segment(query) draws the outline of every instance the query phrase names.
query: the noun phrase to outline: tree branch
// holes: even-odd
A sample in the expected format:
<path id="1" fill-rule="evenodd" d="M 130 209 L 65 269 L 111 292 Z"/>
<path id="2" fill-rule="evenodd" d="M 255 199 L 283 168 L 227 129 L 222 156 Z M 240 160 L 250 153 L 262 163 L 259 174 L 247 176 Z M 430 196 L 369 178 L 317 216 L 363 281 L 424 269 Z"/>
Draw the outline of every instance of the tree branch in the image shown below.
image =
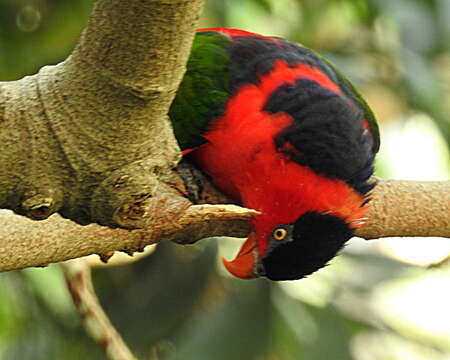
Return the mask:
<path id="1" fill-rule="evenodd" d="M 44 265 L 94 253 L 105 255 L 118 250 L 129 252 L 140 251 L 145 245 L 166 239 L 187 243 L 209 236 L 245 236 L 248 231 L 247 221 L 257 215 L 254 211 L 233 206 L 195 206 L 188 201 L 176 175 L 170 172 L 179 159 L 179 152 L 166 114 L 182 76 L 203 0 L 98 0 L 86 29 L 72 55 L 60 65 L 43 68 L 37 75 L 14 82 L 0 84 L 0 208 L 7 208 L 36 220 L 45 219 L 56 212 L 85 226 L 81 226 L 57 216 L 39 223 L 5 212 L 0 213 L 0 271 Z M 368 222 L 357 234 L 368 239 L 389 236 L 450 236 L 449 214 L 450 199 L 449 183 L 405 182 L 381 180 L 373 195 Z M 216 192 L 206 192 L 205 203 L 223 203 L 227 201 Z M 92 222 L 123 229 L 114 229 L 96 225 Z"/>
<path id="2" fill-rule="evenodd" d="M 62 264 L 68 289 L 88 333 L 96 342 L 104 348 L 107 358 L 111 360 L 136 360 L 136 358 L 126 344 L 109 319 L 102 307 L 97 297 L 92 283 L 90 267 L 84 260 L 79 259 L 77 260 L 72 260 Z"/>
<path id="3" fill-rule="evenodd" d="M 368 221 L 366 225 L 357 231 L 357 235 L 366 239 L 375 239 L 383 237 L 450 237 L 450 181 L 418 181 L 388 180 L 380 179 L 374 191 L 368 214 Z"/>
<path id="4" fill-rule="evenodd" d="M 249 229 L 247 221 L 256 216 L 257 212 L 232 205 L 193 205 L 186 197 L 183 182 L 174 171 L 168 183 L 161 184 L 156 195 L 149 200 L 134 203 L 133 206 L 126 206 L 119 212 L 117 221 L 136 230 L 114 229 L 94 224 L 83 226 L 55 215 L 46 220 L 38 222 L 0 210 L 0 271 L 12 270 L 32 266 L 44 266 L 50 263 L 57 262 L 92 254 L 105 254 L 120 250 L 131 254 L 137 251 L 142 251 L 145 246 L 163 240 L 171 240 L 181 243 L 191 243 L 206 237 L 223 235 L 242 237 L 246 235 Z M 212 187 L 208 188 L 210 199 L 223 199 L 223 196 Z"/>
<path id="5" fill-rule="evenodd" d="M 98 0 L 85 30 L 73 54 L 59 65 L 43 67 L 38 74 L 13 82 L 0 83 L 0 141 L 2 148 L 0 155 L 0 208 L 7 208 L 33 219 L 43 220 L 55 212 L 82 224 L 95 222 L 111 226 L 119 226 L 114 220 L 116 211 L 125 204 L 152 197 L 155 193 L 159 183 L 179 160 L 179 150 L 167 117 L 168 110 L 184 71 L 203 0 Z"/>
<path id="6" fill-rule="evenodd" d="M 233 206 L 193 205 L 185 199 L 181 180 L 173 173 L 170 183 L 165 185 L 165 191 L 159 191 L 153 202 L 139 205 L 131 211 L 124 213 L 120 221 L 129 222 L 130 227 L 145 226 L 140 219 L 140 214 L 147 212 L 155 214 L 151 226 L 135 230 L 113 229 L 93 224 L 81 226 L 55 215 L 45 221 L 37 222 L 6 212 L 0 212 L 0 260 L 0 272 L 32 266 L 42 266 L 52 263 L 91 254 L 107 254 L 113 251 L 122 250 L 128 253 L 142 250 L 144 246 L 165 240 L 172 240 L 181 243 L 191 243 L 203 238 L 214 236 L 224 236 L 245 237 L 249 230 L 247 221 L 256 216 L 256 212 Z M 356 235 L 369 239 L 393 236 L 431 236 L 450 237 L 450 182 L 420 182 L 410 181 L 380 180 L 370 204 L 369 219 L 366 225 Z M 210 203 L 228 201 L 207 182 L 205 200 Z"/>

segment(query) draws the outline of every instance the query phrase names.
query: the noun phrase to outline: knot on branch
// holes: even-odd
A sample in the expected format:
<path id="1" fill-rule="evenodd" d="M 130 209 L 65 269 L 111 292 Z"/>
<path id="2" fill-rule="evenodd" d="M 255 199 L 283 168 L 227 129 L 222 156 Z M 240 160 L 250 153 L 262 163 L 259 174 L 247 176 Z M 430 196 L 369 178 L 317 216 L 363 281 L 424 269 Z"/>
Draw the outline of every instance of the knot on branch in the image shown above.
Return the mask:
<path id="1" fill-rule="evenodd" d="M 27 182 L 20 185 L 16 190 L 17 205 L 12 209 L 17 213 L 28 217 L 33 220 L 44 220 L 61 209 L 63 202 L 64 195 L 62 186 L 55 181 L 53 181 L 45 176 L 38 176 L 33 172 L 30 179 Z M 33 180 L 33 183 L 28 182 Z"/>
<path id="2" fill-rule="evenodd" d="M 24 215 L 34 220 L 44 220 L 54 213 L 58 211 L 61 206 L 62 202 L 62 197 L 61 193 L 55 194 L 55 189 L 51 189 L 50 191 L 45 191 L 46 195 L 42 192 L 27 198 L 22 202 L 22 208 L 24 212 Z M 55 196 L 49 196 L 51 192 Z"/>
<path id="3" fill-rule="evenodd" d="M 140 228 L 151 225 L 153 223 L 155 202 L 153 198 L 157 191 L 161 180 L 161 176 L 165 174 L 164 169 L 155 165 L 150 158 L 136 161 L 124 167 L 113 172 L 100 183 L 94 191 L 91 201 L 91 216 L 94 221 L 102 225 L 132 229 Z"/>

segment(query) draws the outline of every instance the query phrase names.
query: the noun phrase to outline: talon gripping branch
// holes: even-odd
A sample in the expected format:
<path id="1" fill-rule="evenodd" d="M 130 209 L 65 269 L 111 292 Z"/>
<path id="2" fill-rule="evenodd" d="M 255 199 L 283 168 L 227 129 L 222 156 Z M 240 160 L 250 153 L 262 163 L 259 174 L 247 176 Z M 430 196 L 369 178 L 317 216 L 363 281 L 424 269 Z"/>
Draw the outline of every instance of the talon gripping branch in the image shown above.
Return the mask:
<path id="1" fill-rule="evenodd" d="M 373 172 L 374 157 L 379 147 L 379 136 L 376 121 L 368 106 L 348 80 L 326 60 L 308 49 L 285 40 L 233 29 L 216 28 L 199 30 L 196 35 L 186 73 L 170 111 L 170 115 L 176 136 L 187 157 L 212 179 L 216 186 L 245 207 L 259 210 L 262 214 L 251 222 L 252 232 L 233 261 L 224 261 L 225 266 L 233 275 L 244 279 L 265 276 L 273 280 L 291 280 L 301 278 L 321 268 L 338 253 L 345 243 L 364 222 L 369 192 L 375 185 L 369 180 Z"/>

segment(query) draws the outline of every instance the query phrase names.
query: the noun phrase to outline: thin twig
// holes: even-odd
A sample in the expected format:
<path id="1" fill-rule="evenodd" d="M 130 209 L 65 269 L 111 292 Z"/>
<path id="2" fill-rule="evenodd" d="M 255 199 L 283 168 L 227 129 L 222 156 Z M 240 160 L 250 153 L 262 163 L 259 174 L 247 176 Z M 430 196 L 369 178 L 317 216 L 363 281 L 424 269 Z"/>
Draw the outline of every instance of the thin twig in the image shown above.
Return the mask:
<path id="1" fill-rule="evenodd" d="M 430 269 L 442 268 L 448 266 L 450 266 L 450 254 L 449 254 L 440 260 L 436 262 L 429 264 L 428 267 Z"/>
<path id="2" fill-rule="evenodd" d="M 68 289 L 72 297 L 74 303 L 82 319 L 87 332 L 97 343 L 103 347 L 109 360 L 137 360 L 113 325 L 104 311 L 95 293 L 92 282 L 90 268 L 86 261 L 79 259 L 68 261 L 62 264 Z"/>

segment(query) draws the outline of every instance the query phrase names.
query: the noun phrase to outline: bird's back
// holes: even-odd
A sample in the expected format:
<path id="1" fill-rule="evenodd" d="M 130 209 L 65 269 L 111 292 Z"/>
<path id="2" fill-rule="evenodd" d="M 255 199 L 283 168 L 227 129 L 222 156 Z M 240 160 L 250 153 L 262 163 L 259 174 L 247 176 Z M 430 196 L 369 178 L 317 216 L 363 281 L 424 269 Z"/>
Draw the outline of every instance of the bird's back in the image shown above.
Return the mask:
<path id="1" fill-rule="evenodd" d="M 328 62 L 308 49 L 282 39 L 267 37 L 238 30 L 222 29 L 208 29 L 197 32 L 186 73 L 170 112 L 176 135 L 182 149 L 197 148 L 195 157 L 200 166 L 221 184 L 227 182 L 228 186 L 218 184 L 230 195 L 238 196 L 237 186 L 222 178 L 234 175 L 242 180 L 255 155 L 261 148 L 268 147 L 302 166 L 307 166 L 317 173 L 327 177 L 343 180 L 360 193 L 365 195 L 373 186 L 367 181 L 372 174 L 374 155 L 379 146 L 378 130 L 372 112 L 348 80 L 344 77 Z"/>

